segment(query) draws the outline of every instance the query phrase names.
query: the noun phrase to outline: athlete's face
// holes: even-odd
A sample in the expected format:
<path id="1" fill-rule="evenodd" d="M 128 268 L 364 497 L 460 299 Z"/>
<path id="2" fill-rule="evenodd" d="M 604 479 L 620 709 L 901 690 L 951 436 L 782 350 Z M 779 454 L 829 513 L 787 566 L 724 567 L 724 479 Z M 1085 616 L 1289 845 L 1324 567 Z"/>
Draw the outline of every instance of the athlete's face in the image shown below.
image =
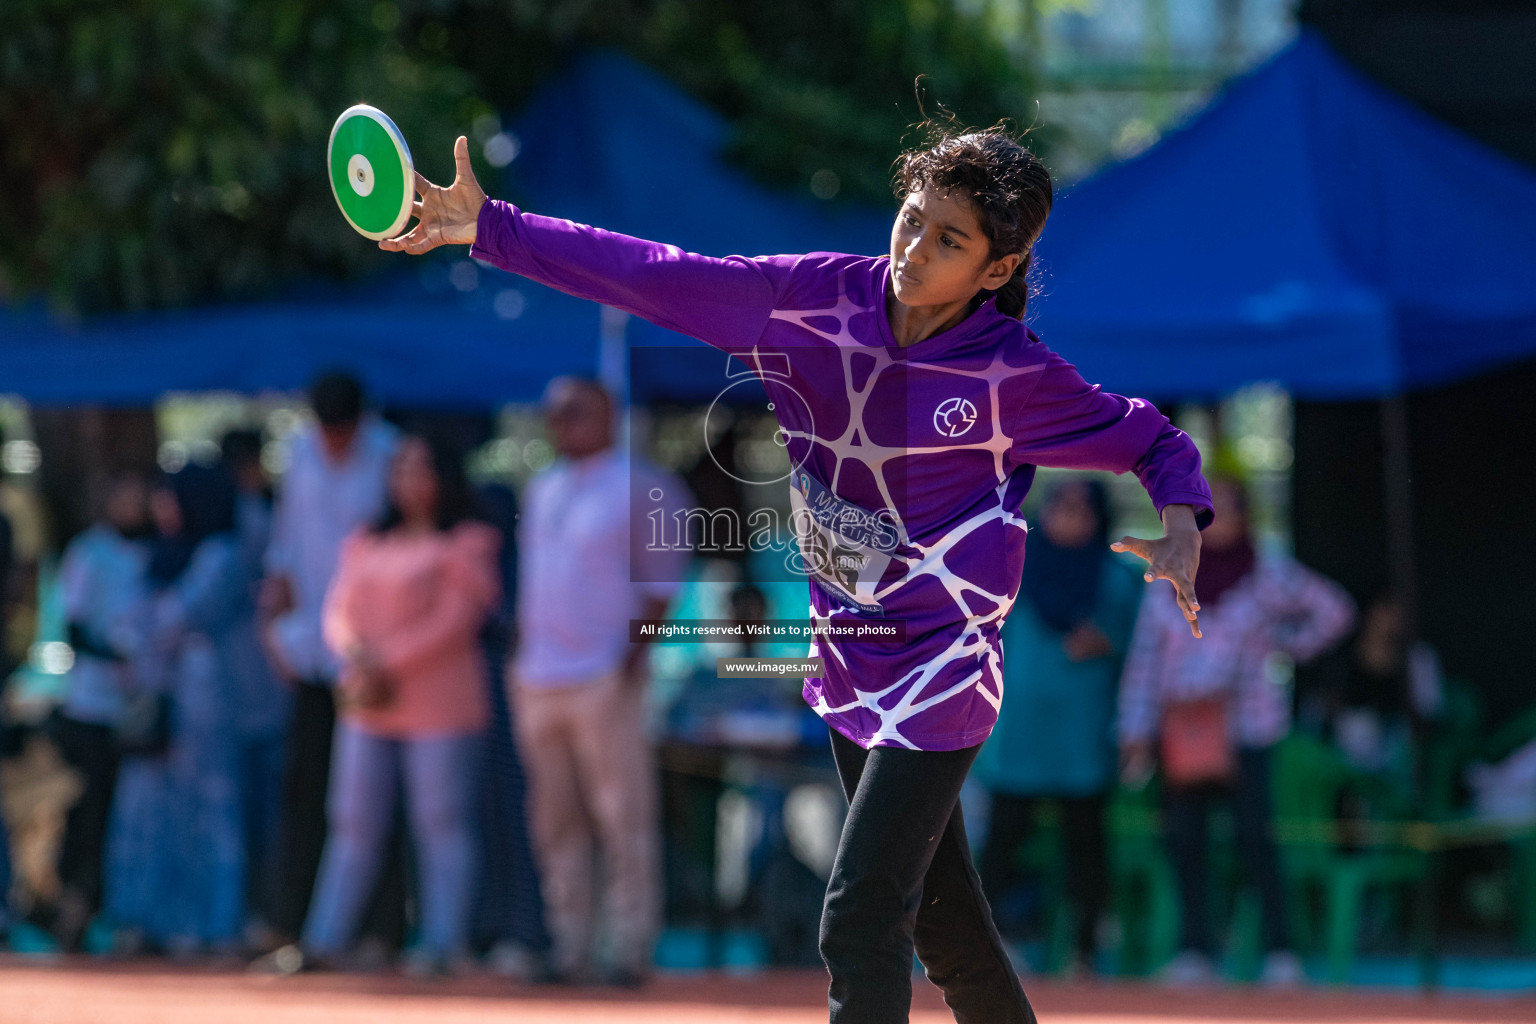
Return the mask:
<path id="1" fill-rule="evenodd" d="M 961 194 L 946 195 L 922 189 L 907 196 L 895 219 L 891 240 L 892 282 L 897 300 L 908 306 L 937 306 L 970 300 L 979 290 L 995 290 L 1010 278 L 1020 259 L 1020 254 L 1008 254 L 997 260 L 990 259 L 991 245 L 969 199 Z"/>

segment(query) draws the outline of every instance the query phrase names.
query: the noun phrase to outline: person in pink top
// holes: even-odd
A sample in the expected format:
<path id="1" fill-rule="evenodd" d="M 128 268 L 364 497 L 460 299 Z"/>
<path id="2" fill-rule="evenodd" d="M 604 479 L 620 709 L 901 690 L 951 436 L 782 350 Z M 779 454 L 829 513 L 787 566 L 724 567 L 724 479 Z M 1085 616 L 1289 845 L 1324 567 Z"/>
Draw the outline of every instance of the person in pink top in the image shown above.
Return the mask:
<path id="1" fill-rule="evenodd" d="M 441 973 L 466 952 L 474 869 L 471 786 L 480 739 L 488 720 L 485 665 L 477 637 L 486 616 L 499 598 L 498 533 L 469 517 L 472 501 L 457 454 L 419 435 L 404 438 L 389 474 L 389 504 L 379 523 L 354 533 L 346 542 L 324 609 L 324 638 L 344 663 L 336 694 L 340 709 L 329 797 L 329 831 L 314 900 L 301 943 L 305 961 L 322 963 L 346 950 L 380 866 L 391 823 L 396 775 L 402 776 L 420 877 L 421 935 L 412 965 L 421 973 Z"/>

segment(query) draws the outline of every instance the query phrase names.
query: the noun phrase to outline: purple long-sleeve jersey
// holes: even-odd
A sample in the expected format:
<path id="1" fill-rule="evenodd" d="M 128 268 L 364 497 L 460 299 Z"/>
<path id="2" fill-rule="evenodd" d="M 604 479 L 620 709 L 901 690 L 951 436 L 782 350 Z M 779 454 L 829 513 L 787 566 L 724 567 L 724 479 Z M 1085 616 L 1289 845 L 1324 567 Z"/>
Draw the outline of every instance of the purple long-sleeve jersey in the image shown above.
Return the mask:
<path id="1" fill-rule="evenodd" d="M 1210 520 L 1210 496 L 1195 445 L 1151 405 L 1093 387 L 1019 321 L 1000 313 L 991 297 L 954 327 L 904 348 L 897 345 L 886 317 L 889 259 L 833 253 L 713 258 L 563 220 L 532 215 L 495 200 L 483 204 L 471 255 L 578 297 L 609 304 L 732 353 L 759 373 L 788 442 L 795 529 L 809 580 L 811 618 L 822 624 L 880 617 L 905 622 L 905 641 L 892 645 L 822 637 L 808 653 L 826 657 L 823 677 L 805 679 L 804 698 L 832 726 L 859 745 L 950 751 L 982 743 L 995 723 L 1003 689 L 999 632 L 1020 587 L 1027 527 L 1018 510 L 1039 465 L 1136 473 L 1160 512 L 1166 504 L 1193 504 L 1201 526 Z"/>

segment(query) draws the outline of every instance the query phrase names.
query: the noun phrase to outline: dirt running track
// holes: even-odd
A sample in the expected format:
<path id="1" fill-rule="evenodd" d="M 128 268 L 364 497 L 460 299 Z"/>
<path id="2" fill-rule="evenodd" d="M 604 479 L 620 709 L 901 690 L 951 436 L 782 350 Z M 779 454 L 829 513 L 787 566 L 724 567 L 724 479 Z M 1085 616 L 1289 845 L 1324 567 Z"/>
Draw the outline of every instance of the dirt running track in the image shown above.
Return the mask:
<path id="1" fill-rule="evenodd" d="M 598 990 L 534 989 L 484 977 L 426 984 L 393 977 L 312 976 L 283 979 L 250 976 L 239 972 L 168 968 L 160 964 L 103 966 L 86 960 L 38 966 L 38 961 L 0 958 L 0 1024 L 485 1024 L 503 1022 L 522 1024 L 815 1024 L 826 1020 L 824 975 L 814 972 L 779 972 L 745 978 L 676 975 L 665 977 L 637 994 Z M 1430 1024 L 1536 1022 L 1536 998 L 1429 998 L 1372 992 L 1268 994 L 1239 990 L 1199 994 L 1171 993 L 1129 984 L 1065 987 L 1034 983 L 1029 986 L 1039 1017 L 1047 1024 L 1160 1024 L 1229 1021 L 1277 1024 Z M 912 1024 L 947 1024 L 953 1020 L 932 987 L 918 978 Z"/>

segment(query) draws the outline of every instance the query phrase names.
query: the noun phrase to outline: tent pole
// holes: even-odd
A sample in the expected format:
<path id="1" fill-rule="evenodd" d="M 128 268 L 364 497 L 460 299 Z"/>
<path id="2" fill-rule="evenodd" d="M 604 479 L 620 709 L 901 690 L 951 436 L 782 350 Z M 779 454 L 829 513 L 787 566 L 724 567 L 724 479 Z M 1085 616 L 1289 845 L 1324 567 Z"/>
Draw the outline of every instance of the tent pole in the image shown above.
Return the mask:
<path id="1" fill-rule="evenodd" d="M 630 315 L 614 307 L 603 305 L 600 309 L 600 337 L 598 378 L 622 406 L 628 403 L 627 325 Z"/>
<path id="2" fill-rule="evenodd" d="M 1411 451 L 1407 396 L 1400 391 L 1381 400 L 1380 407 L 1383 445 L 1384 501 L 1389 581 L 1400 605 L 1404 669 L 1408 672 L 1413 649 L 1420 637 L 1419 590 L 1414 538 Z M 1440 853 L 1435 848 L 1424 850 L 1425 870 L 1415 893 L 1413 922 L 1421 988 L 1430 993 L 1438 986 L 1438 876 Z M 1420 809 L 1427 806 L 1428 790 L 1426 744 L 1429 732 L 1417 714 L 1411 715 L 1415 744 L 1415 785 Z"/>
<path id="3" fill-rule="evenodd" d="M 616 403 L 617 431 L 616 441 L 622 450 L 633 452 L 635 442 L 630 404 L 627 334 L 628 314 L 614 307 L 603 304 L 600 308 L 600 325 L 597 376 Z"/>

